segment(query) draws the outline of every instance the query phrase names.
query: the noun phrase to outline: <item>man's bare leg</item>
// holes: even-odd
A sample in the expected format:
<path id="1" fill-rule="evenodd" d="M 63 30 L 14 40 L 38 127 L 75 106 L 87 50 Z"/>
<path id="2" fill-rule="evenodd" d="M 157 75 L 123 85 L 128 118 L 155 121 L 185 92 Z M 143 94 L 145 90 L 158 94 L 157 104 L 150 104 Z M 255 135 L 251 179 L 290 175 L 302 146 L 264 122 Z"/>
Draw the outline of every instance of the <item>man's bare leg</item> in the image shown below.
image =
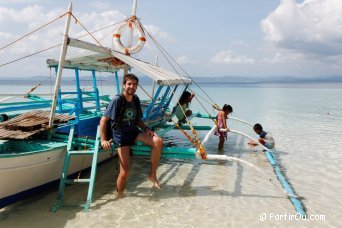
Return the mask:
<path id="1" fill-rule="evenodd" d="M 125 189 L 126 185 L 126 181 L 128 176 L 130 164 L 130 151 L 131 147 L 129 146 L 125 146 L 123 147 L 119 147 L 118 150 L 120 166 L 120 171 L 117 180 L 117 189 L 118 197 L 121 198 L 123 197 L 123 192 Z"/>
<path id="2" fill-rule="evenodd" d="M 138 136 L 136 140 L 136 141 L 140 141 L 144 144 L 150 146 L 151 146 L 152 150 L 151 151 L 151 164 L 149 176 L 148 178 L 153 184 L 157 189 L 161 189 L 160 184 L 157 178 L 157 170 L 159 161 L 161 156 L 161 152 L 163 143 L 163 140 L 155 134 L 152 137 L 148 135 L 144 132 L 140 132 Z"/>

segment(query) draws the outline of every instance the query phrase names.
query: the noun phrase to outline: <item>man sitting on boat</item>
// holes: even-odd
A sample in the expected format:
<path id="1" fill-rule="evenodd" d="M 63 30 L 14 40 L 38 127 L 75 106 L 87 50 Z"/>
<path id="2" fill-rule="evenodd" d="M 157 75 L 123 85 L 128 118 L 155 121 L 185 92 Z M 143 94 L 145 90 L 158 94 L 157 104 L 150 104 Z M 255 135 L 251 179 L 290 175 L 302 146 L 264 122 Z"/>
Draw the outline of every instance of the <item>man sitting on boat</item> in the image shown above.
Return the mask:
<path id="1" fill-rule="evenodd" d="M 175 112 L 177 119 L 178 117 L 178 122 L 182 123 L 186 123 L 186 117 L 190 116 L 192 113 L 192 112 L 189 108 L 189 104 L 195 95 L 194 93 L 191 94 L 190 92 L 186 91 L 184 91 L 181 96 L 178 103 L 175 108 Z"/>
<path id="2" fill-rule="evenodd" d="M 259 135 L 259 137 L 258 141 L 267 148 L 269 149 L 273 149 L 275 145 L 275 142 L 273 136 L 271 134 L 264 131 L 263 132 L 263 128 L 261 124 L 258 123 L 254 125 L 253 129 L 255 132 L 255 133 Z M 249 145 L 255 146 L 259 145 L 255 142 L 251 141 L 250 143 L 249 141 Z"/>
<path id="3" fill-rule="evenodd" d="M 114 97 L 108 106 L 100 122 L 101 130 L 101 146 L 106 150 L 110 149 L 110 140 L 106 135 L 107 121 L 110 121 L 112 128 L 112 132 L 113 140 L 118 147 L 118 152 L 120 159 L 120 171 L 117 180 L 117 189 L 118 197 L 122 197 L 129 171 L 130 155 L 131 146 L 137 141 L 141 141 L 142 143 L 151 147 L 151 167 L 148 179 L 153 182 L 155 188 L 161 189 L 157 177 L 157 169 L 161 154 L 163 144 L 163 140 L 142 122 L 142 112 L 139 99 L 135 92 L 136 92 L 139 80 L 134 74 L 128 74 L 124 76 L 123 83 L 123 93 Z M 139 131 L 138 127 L 143 130 L 144 131 Z"/>

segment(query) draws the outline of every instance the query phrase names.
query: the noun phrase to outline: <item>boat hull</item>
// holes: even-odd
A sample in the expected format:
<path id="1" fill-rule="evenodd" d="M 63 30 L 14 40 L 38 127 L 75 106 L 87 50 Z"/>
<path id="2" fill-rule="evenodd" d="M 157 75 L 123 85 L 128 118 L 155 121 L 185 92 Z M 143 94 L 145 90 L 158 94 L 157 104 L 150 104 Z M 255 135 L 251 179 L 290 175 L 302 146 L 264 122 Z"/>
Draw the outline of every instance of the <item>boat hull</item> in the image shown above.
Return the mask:
<path id="1" fill-rule="evenodd" d="M 0 153 L 0 181 L 1 185 L 0 192 L 0 208 L 4 207 L 15 202 L 32 195 L 33 193 L 38 192 L 54 184 L 57 184 L 60 178 L 66 151 L 66 143 L 45 143 L 39 142 L 41 147 L 41 145 L 46 146 L 50 144 L 55 146 L 36 151 L 17 153 Z M 71 159 L 70 165 L 68 173 L 69 175 L 90 167 L 92 156 L 86 155 L 74 156 Z M 101 151 L 98 156 L 98 162 L 101 162 L 113 156 L 111 151 Z"/>

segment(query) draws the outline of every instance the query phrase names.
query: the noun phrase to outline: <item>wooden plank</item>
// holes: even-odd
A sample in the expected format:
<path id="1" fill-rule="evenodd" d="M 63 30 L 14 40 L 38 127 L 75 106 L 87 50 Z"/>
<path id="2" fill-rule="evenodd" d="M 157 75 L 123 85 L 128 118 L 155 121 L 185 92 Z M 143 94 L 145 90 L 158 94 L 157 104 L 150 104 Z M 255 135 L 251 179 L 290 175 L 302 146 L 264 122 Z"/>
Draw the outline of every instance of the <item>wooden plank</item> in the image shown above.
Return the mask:
<path id="1" fill-rule="evenodd" d="M 35 110 L 18 116 L 11 119 L 0 124 L 0 139 L 25 139 L 37 133 L 42 131 L 46 131 L 46 126 L 48 126 L 50 114 L 50 112 L 46 111 L 39 110 Z M 74 116 L 70 116 L 65 114 L 56 114 L 56 119 L 55 124 L 57 125 L 61 123 L 64 123 L 70 120 L 75 118 Z"/>

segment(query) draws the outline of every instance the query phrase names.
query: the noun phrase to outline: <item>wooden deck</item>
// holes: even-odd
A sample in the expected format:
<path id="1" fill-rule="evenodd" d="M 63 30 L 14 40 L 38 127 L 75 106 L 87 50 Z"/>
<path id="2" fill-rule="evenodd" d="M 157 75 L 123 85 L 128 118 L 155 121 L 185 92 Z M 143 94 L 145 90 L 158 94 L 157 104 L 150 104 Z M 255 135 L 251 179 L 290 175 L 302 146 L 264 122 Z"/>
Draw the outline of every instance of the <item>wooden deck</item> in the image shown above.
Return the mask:
<path id="1" fill-rule="evenodd" d="M 15 117 L 11 119 L 0 124 L 0 139 L 26 139 L 30 137 L 39 132 L 48 130 L 48 126 L 50 115 L 50 111 L 44 111 L 39 110 L 35 111 L 32 111 Z M 61 124 L 65 123 L 72 119 L 76 117 L 65 114 L 56 114 L 54 124 L 55 126 Z"/>

